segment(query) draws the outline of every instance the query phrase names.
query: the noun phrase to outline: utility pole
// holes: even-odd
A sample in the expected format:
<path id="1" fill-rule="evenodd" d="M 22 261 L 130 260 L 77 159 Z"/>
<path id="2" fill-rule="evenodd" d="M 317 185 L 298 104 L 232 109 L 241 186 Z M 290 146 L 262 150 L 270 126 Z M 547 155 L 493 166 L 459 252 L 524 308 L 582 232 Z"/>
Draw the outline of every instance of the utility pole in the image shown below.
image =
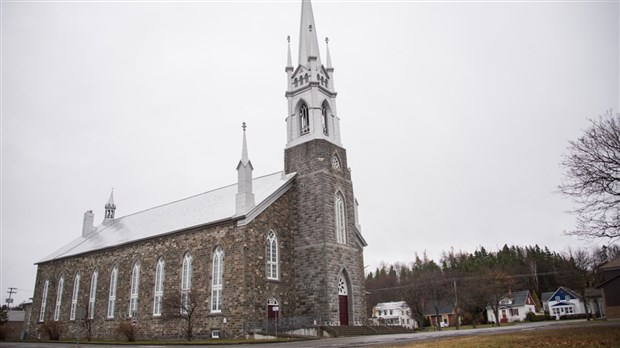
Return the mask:
<path id="1" fill-rule="evenodd" d="M 10 294 L 7 300 L 6 298 L 7 308 L 10 309 L 12 302 L 13 304 L 12 294 L 17 293 L 17 291 L 18 289 L 13 287 L 9 287 L 9 290 L 6 292 Z"/>

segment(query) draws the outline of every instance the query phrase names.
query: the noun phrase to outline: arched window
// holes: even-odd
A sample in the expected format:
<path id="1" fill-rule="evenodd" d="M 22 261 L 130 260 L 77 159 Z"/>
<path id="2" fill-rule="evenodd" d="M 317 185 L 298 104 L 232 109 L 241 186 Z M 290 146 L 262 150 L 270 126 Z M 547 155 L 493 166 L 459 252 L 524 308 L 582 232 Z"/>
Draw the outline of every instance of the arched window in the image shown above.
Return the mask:
<path id="1" fill-rule="evenodd" d="M 98 271 L 95 269 L 92 274 L 91 279 L 89 296 L 88 313 L 88 318 L 93 320 L 95 311 L 96 293 L 97 287 Z"/>
<path id="2" fill-rule="evenodd" d="M 108 305 L 107 318 L 114 318 L 115 307 L 116 295 L 117 282 L 118 274 L 118 267 L 115 265 L 112 270 L 110 278 L 109 292 Z"/>
<path id="3" fill-rule="evenodd" d="M 306 103 L 302 103 L 299 110 L 301 131 L 301 135 L 303 135 L 309 133 L 309 112 L 308 107 Z"/>
<path id="4" fill-rule="evenodd" d="M 211 312 L 222 312 L 223 282 L 224 254 L 222 248 L 218 246 L 215 251 L 213 255 L 212 283 L 212 291 Z"/>
<path id="5" fill-rule="evenodd" d="M 75 320 L 76 318 L 76 313 L 77 305 L 79 290 L 80 280 L 80 276 L 79 272 L 75 275 L 74 281 L 71 306 L 70 315 L 70 320 Z"/>
<path id="6" fill-rule="evenodd" d="M 336 232 L 336 237 L 337 243 L 346 243 L 346 230 L 345 209 L 344 198 L 340 192 L 337 192 L 335 200 L 335 210 Z"/>
<path id="7" fill-rule="evenodd" d="M 160 257 L 157 262 L 156 266 L 155 275 L 154 295 L 153 314 L 155 316 L 160 316 L 162 313 L 163 300 L 164 268 L 165 265 L 162 257 Z"/>
<path id="8" fill-rule="evenodd" d="M 138 305 L 139 292 L 140 272 L 140 262 L 136 261 L 133 267 L 132 273 L 131 275 L 130 294 L 129 309 L 128 313 L 129 317 L 134 317 L 137 315 Z"/>
<path id="9" fill-rule="evenodd" d="M 181 293 L 181 313 L 185 314 L 189 308 L 190 304 L 190 297 L 192 278 L 192 259 L 191 255 L 188 251 L 183 258 L 182 272 Z"/>
<path id="10" fill-rule="evenodd" d="M 43 289 L 42 293 L 41 304 L 39 319 L 39 322 L 43 322 L 45 318 L 45 314 L 47 298 L 48 294 L 49 280 L 46 279 Z"/>
<path id="11" fill-rule="evenodd" d="M 324 135 L 328 135 L 328 109 L 326 103 L 323 103 L 321 109 L 322 116 L 321 119 L 322 123 L 322 127 Z"/>
<path id="12" fill-rule="evenodd" d="M 270 230 L 267 237 L 267 252 L 266 256 L 267 264 L 266 262 L 267 270 L 267 278 L 277 280 L 279 277 L 279 269 L 278 264 L 279 260 L 278 249 L 278 241 L 277 236 L 273 230 Z"/>
<path id="13" fill-rule="evenodd" d="M 294 86 L 297 87 L 298 87 L 299 82 L 297 78 L 295 78 L 294 81 Z"/>
<path id="14" fill-rule="evenodd" d="M 64 283 L 64 278 L 62 275 L 59 280 L 56 295 L 56 303 L 54 311 L 54 321 L 58 321 L 60 317 L 60 313 Z"/>

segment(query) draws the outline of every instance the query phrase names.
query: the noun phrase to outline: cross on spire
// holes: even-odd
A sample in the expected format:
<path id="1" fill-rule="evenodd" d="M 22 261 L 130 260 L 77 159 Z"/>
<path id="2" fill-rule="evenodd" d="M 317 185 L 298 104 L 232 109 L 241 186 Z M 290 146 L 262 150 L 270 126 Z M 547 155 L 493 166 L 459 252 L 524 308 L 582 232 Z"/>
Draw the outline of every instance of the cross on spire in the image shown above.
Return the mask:
<path id="1" fill-rule="evenodd" d="M 245 133 L 247 127 L 246 122 L 243 122 L 242 124 L 242 128 Z"/>

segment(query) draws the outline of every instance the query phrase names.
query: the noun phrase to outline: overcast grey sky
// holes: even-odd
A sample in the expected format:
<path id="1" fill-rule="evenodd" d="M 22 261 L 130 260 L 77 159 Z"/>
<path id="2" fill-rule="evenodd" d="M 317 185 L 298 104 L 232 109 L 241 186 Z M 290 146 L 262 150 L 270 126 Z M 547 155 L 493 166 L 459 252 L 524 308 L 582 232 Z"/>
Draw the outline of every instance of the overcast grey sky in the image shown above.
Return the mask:
<path id="1" fill-rule="evenodd" d="M 443 251 L 452 248 L 472 252 L 481 245 L 493 251 L 506 244 L 547 246 L 553 250 L 592 245 L 562 234 L 574 225 L 574 217 L 566 213 L 572 205 L 554 192 L 562 177 L 559 163 L 569 141 L 578 137 L 589 121 L 609 108 L 620 111 L 620 11 L 618 2 L 334 2 L 312 1 L 319 40 L 328 35 L 334 67 L 342 140 L 348 153 L 364 236 L 369 244 L 365 251 L 365 262 L 372 270 L 381 262 L 412 261 L 416 252 L 438 259 Z M 249 153 L 257 176 L 282 170 L 286 111 L 285 89 L 286 35 L 292 35 L 293 59 L 296 63 L 301 1 L 279 2 L 2 2 L 2 245 L 1 286 L 3 304 L 8 286 L 19 288 L 16 303 L 32 297 L 37 262 L 80 235 L 84 210 L 92 209 L 99 224 L 112 186 L 119 217 L 235 182 L 241 147 L 241 122 L 247 122 Z"/>

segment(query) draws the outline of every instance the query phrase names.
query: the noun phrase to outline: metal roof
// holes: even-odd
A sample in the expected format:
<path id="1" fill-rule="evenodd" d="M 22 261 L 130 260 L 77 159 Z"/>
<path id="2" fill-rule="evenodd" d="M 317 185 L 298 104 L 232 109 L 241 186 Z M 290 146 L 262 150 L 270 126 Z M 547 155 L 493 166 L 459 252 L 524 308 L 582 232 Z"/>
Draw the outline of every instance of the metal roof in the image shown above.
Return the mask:
<path id="1" fill-rule="evenodd" d="M 237 184 L 227 186 L 136 213 L 105 222 L 95 227 L 93 232 L 85 236 L 81 236 L 37 263 L 42 263 L 58 259 L 117 246 L 137 241 L 214 223 L 234 218 L 245 218 L 244 223 L 246 223 L 267 207 L 280 195 L 287 191 L 296 173 L 286 174 L 278 172 L 253 179 L 253 189 L 257 204 L 243 216 L 236 216 L 236 204 Z"/>

